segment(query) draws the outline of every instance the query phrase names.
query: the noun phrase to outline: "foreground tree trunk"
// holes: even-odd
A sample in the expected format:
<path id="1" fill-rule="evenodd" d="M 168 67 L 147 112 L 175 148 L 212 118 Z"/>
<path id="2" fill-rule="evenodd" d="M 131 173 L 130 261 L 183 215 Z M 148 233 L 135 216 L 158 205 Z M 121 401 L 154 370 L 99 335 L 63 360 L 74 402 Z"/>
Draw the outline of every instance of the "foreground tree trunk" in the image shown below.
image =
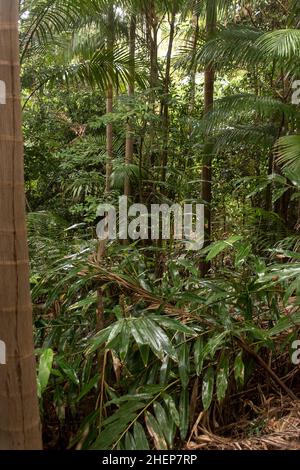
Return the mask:
<path id="1" fill-rule="evenodd" d="M 0 365 L 0 449 L 18 450 L 41 449 L 40 423 L 36 387 L 35 359 L 34 354 L 32 326 L 32 313 L 29 284 L 29 270 L 28 251 L 26 239 L 25 204 L 23 167 L 23 147 L 21 129 L 21 117 L 19 71 L 18 0 L 0 0 L 0 79 L 4 86 L 6 93 L 0 103 L 0 339 L 6 344 L 6 365 Z"/>

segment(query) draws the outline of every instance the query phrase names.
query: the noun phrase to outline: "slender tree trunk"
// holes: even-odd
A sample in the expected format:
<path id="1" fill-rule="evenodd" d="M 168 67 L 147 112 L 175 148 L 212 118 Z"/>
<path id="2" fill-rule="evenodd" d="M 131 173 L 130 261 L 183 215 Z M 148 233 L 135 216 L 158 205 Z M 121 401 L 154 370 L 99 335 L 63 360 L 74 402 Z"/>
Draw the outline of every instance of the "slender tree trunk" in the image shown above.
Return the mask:
<path id="1" fill-rule="evenodd" d="M 156 89 L 159 85 L 158 60 L 158 39 L 159 21 L 155 9 L 155 2 L 152 0 L 148 0 L 145 13 L 146 19 L 147 42 L 149 50 L 150 60 L 150 74 L 149 78 L 150 88 L 152 90 L 150 98 L 150 106 L 153 114 L 156 114 Z M 155 147 L 156 129 L 153 122 L 150 122 L 149 139 L 149 161 L 145 162 L 142 162 L 145 167 L 148 163 L 152 168 L 157 162 L 155 161 L 156 155 L 152 148 Z"/>
<path id="2" fill-rule="evenodd" d="M 106 127 L 106 151 L 107 155 L 106 174 L 106 186 L 105 190 L 107 193 L 110 192 L 111 186 L 111 180 L 113 160 L 113 123 L 108 123 Z M 115 32 L 115 21 L 114 4 L 109 5 L 108 14 L 108 36 L 107 47 L 111 52 L 114 48 Z M 113 112 L 113 100 L 114 96 L 113 87 L 112 83 L 109 83 L 107 90 L 106 103 L 106 113 L 108 114 Z"/>
<path id="3" fill-rule="evenodd" d="M 106 127 L 106 151 L 107 155 L 106 172 L 106 185 L 105 190 L 107 193 L 110 192 L 111 186 L 112 164 L 113 160 L 113 123 L 108 123 Z M 113 88 L 112 84 L 109 84 L 107 92 L 106 113 L 108 114 L 113 112 Z"/>
<path id="4" fill-rule="evenodd" d="M 23 164 L 23 150 L 20 101 L 18 20 L 19 4 L 17 0 L 0 0 L 0 80 L 5 84 L 6 96 L 0 105 L 0 296 L 0 337 L 6 346 L 6 365 L 0 365 L 0 449 L 19 450 L 41 449 L 42 445 L 36 385 L 35 359 L 33 341 L 32 312 L 29 283 L 29 266 L 25 217 L 25 202 Z"/>
<path id="5" fill-rule="evenodd" d="M 169 133 L 170 122 L 169 111 L 169 97 L 171 74 L 171 63 L 173 47 L 175 32 L 176 10 L 176 2 L 174 2 L 171 16 L 170 25 L 170 31 L 168 49 L 166 57 L 166 70 L 164 91 L 163 110 L 163 141 L 162 164 L 162 172 L 161 179 L 164 183 L 166 180 L 166 176 L 168 160 Z"/>
<path id="6" fill-rule="evenodd" d="M 205 205 L 205 215 L 206 237 L 206 244 L 209 244 L 211 240 L 211 214 L 212 192 L 212 146 L 208 143 L 204 152 L 202 170 L 202 188 L 201 195 Z M 215 69 L 212 63 L 205 69 L 204 88 L 204 113 L 205 115 L 213 109 L 214 101 Z M 207 1 L 207 11 L 206 26 L 207 40 L 211 39 L 216 30 L 217 16 L 217 8 L 215 0 L 210 4 L 211 0 Z M 210 268 L 210 264 L 203 262 L 200 267 L 201 272 L 204 277 Z"/>
<path id="7" fill-rule="evenodd" d="M 135 91 L 135 67 L 134 63 L 135 59 L 136 41 L 136 16 L 132 15 L 130 23 L 130 43 L 129 47 L 130 51 L 131 68 L 130 79 L 128 87 L 128 94 L 129 98 L 133 98 Z M 132 164 L 133 160 L 134 146 L 134 139 L 133 130 L 130 119 L 127 124 L 126 135 L 126 145 L 125 164 L 128 165 Z M 128 175 L 127 174 L 125 178 L 124 191 L 124 195 L 128 197 L 131 193 L 130 182 Z"/>
<path id="8" fill-rule="evenodd" d="M 156 14 L 155 8 L 155 4 L 154 0 L 150 0 L 147 2 L 146 13 L 146 25 L 148 45 L 150 54 L 150 88 L 152 89 L 158 86 L 159 81 L 158 76 L 158 33 L 159 23 L 158 18 Z M 155 103 L 155 93 L 152 101 Z"/>
<path id="9" fill-rule="evenodd" d="M 197 67 L 196 62 L 195 64 L 196 58 L 197 48 L 200 30 L 199 25 L 199 14 L 195 14 L 194 16 L 193 14 L 193 24 L 195 29 L 194 34 L 193 40 L 192 61 L 191 82 L 190 101 L 189 108 L 189 112 L 190 116 L 193 116 L 195 108 L 196 100 L 196 83 Z M 192 130 L 192 126 L 190 126 L 190 130 L 189 133 L 191 134 Z M 197 6 L 197 1 L 196 4 Z"/>

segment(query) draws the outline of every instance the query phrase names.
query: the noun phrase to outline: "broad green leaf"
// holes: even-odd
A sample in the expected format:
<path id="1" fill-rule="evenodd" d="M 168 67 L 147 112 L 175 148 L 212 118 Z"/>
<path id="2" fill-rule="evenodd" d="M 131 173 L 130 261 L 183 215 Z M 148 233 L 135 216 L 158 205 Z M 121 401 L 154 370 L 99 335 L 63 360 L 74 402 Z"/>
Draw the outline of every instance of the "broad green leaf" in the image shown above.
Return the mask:
<path id="1" fill-rule="evenodd" d="M 149 444 L 143 426 L 139 423 L 137 421 L 134 425 L 134 434 L 135 446 L 135 450 L 149 450 Z"/>
<path id="2" fill-rule="evenodd" d="M 160 370 L 160 384 L 162 385 L 166 385 L 168 380 L 169 374 L 169 368 L 170 370 L 169 363 L 169 357 L 167 356 L 164 357 Z"/>
<path id="3" fill-rule="evenodd" d="M 234 365 L 234 369 L 235 379 L 238 385 L 242 385 L 244 384 L 244 380 L 245 370 L 244 364 L 242 356 L 243 356 L 243 351 L 240 351 L 236 357 Z"/>
<path id="4" fill-rule="evenodd" d="M 219 368 L 217 374 L 216 382 L 217 398 L 220 404 L 223 400 L 224 400 L 228 386 L 229 365 L 229 361 L 227 356 L 224 355 L 221 360 L 219 366 Z"/>
<path id="5" fill-rule="evenodd" d="M 189 350 L 190 352 L 189 346 L 186 342 L 179 347 L 178 357 L 179 361 L 178 364 L 179 370 L 179 374 L 182 385 L 183 388 L 187 388 L 189 383 L 190 377 L 190 363 Z"/>
<path id="6" fill-rule="evenodd" d="M 135 442 L 133 437 L 131 433 L 129 432 L 127 432 L 125 438 L 125 450 L 130 450 L 128 451 L 137 450 L 135 449 L 136 447 Z"/>
<path id="7" fill-rule="evenodd" d="M 209 408 L 211 404 L 213 396 L 214 386 L 214 377 L 215 379 L 214 369 L 211 367 L 209 367 L 205 374 L 203 379 L 202 390 L 202 400 L 204 409 L 206 412 Z"/>
<path id="8" fill-rule="evenodd" d="M 199 377 L 201 375 L 203 367 L 204 353 L 204 343 L 203 338 L 201 335 L 196 341 L 194 347 L 194 357 L 196 373 Z"/>
<path id="9" fill-rule="evenodd" d="M 121 338 L 123 334 L 122 332 L 125 320 L 121 319 L 115 323 L 111 326 L 110 333 L 107 339 L 107 348 L 110 349 L 116 349 L 120 342 L 120 336 Z M 118 339 L 117 343 L 113 340 Z"/>
<path id="10" fill-rule="evenodd" d="M 100 374 L 96 374 L 87 384 L 85 384 L 80 393 L 77 399 L 78 402 L 83 398 L 96 386 L 99 381 L 100 377 Z"/>
<path id="11" fill-rule="evenodd" d="M 204 353 L 203 351 L 204 358 L 208 356 L 208 355 L 213 359 L 217 350 L 218 350 L 221 345 L 225 344 L 225 339 L 228 333 L 228 331 L 224 331 L 221 333 L 219 333 L 213 336 L 204 347 Z"/>
<path id="12" fill-rule="evenodd" d="M 155 448 L 158 450 L 167 450 L 168 448 L 166 441 L 161 429 L 161 426 L 150 412 L 146 412 L 145 420 L 148 431 L 154 442 Z"/>
<path id="13" fill-rule="evenodd" d="M 294 314 L 288 317 L 284 317 L 279 320 L 275 326 L 268 331 L 268 334 L 270 337 L 275 336 L 283 332 L 288 330 L 296 325 L 300 325 L 300 313 L 294 313 Z"/>
<path id="14" fill-rule="evenodd" d="M 192 335 L 192 336 L 196 334 L 194 330 L 190 327 L 182 323 L 177 320 L 164 316 L 152 315 L 151 318 L 153 320 L 163 327 L 167 330 L 168 329 L 172 331 L 181 332 L 188 335 Z"/>
<path id="15" fill-rule="evenodd" d="M 213 244 L 209 247 L 209 251 L 206 260 L 209 261 L 213 260 L 216 257 L 223 251 L 228 248 L 232 248 L 236 242 L 242 239 L 242 237 L 240 236 L 232 236 L 226 240 L 217 242 Z"/>
<path id="16" fill-rule="evenodd" d="M 161 360 L 163 360 L 166 354 L 171 358 L 176 361 L 177 361 L 176 353 L 174 349 L 171 344 L 169 339 L 165 333 L 156 323 L 149 319 L 144 318 L 140 318 L 131 322 L 131 330 L 134 337 L 137 343 L 144 345 L 148 345 L 156 356 Z"/>
<path id="17" fill-rule="evenodd" d="M 251 252 L 252 246 L 251 248 L 251 244 L 246 243 L 242 243 L 238 245 L 235 255 L 235 267 L 238 267 L 244 264 L 248 257 Z"/>
<path id="18" fill-rule="evenodd" d="M 138 413 L 145 405 L 144 403 L 137 400 L 134 401 L 126 402 L 112 415 L 103 422 L 103 428 L 99 436 L 95 441 L 91 447 L 91 450 L 107 450 L 111 449 L 121 436 L 126 429 L 136 418 Z"/>
<path id="19" fill-rule="evenodd" d="M 182 442 L 186 439 L 189 428 L 189 393 L 188 389 L 182 389 L 180 397 L 179 409 L 180 419 L 180 435 Z"/>
<path id="20" fill-rule="evenodd" d="M 173 423 L 174 422 L 169 419 L 165 410 L 161 404 L 157 402 L 155 402 L 153 406 L 155 414 L 156 419 L 160 426 L 161 430 L 163 433 L 170 448 L 172 447 L 173 443 Z"/>
<path id="21" fill-rule="evenodd" d="M 38 371 L 38 394 L 40 398 L 41 398 L 43 394 L 47 387 L 49 380 L 52 368 L 54 356 L 54 354 L 53 350 L 49 348 L 50 349 L 45 349 L 42 353 L 40 357 Z"/>
<path id="22" fill-rule="evenodd" d="M 69 380 L 71 382 L 76 385 L 79 385 L 80 383 L 79 379 L 76 372 L 74 368 L 60 357 L 56 359 L 57 364 L 64 374 Z"/>
<path id="23" fill-rule="evenodd" d="M 107 340 L 110 334 L 112 327 L 112 326 L 109 327 L 103 330 L 98 333 L 90 340 L 90 344 L 87 349 L 86 354 L 90 354 L 94 352 L 98 349 L 102 347 Z"/>
<path id="24" fill-rule="evenodd" d="M 117 351 L 119 355 L 121 361 L 124 362 L 127 355 L 130 343 L 130 339 L 131 337 L 127 322 L 126 320 L 123 325 L 122 332 L 120 336 L 118 351 Z"/>
<path id="25" fill-rule="evenodd" d="M 163 398 L 170 414 L 170 415 L 172 418 L 177 427 L 181 426 L 180 425 L 180 418 L 178 410 L 177 410 L 175 402 L 173 398 L 168 394 L 164 393 L 163 396 Z"/>

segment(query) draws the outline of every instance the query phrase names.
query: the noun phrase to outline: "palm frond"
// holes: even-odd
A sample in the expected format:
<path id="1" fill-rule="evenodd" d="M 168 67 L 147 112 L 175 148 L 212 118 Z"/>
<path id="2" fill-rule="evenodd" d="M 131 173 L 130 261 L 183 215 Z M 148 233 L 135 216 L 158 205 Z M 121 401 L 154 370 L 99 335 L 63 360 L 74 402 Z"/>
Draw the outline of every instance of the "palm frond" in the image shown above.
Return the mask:
<path id="1" fill-rule="evenodd" d="M 214 110 L 207 114 L 205 118 L 200 122 L 200 126 L 205 133 L 214 133 L 221 129 L 224 130 L 224 125 L 227 129 L 236 124 L 243 122 L 244 124 L 255 121 L 259 118 L 265 121 L 267 119 L 274 121 L 275 117 L 280 122 L 283 116 L 287 119 L 294 118 L 298 112 L 296 108 L 292 105 L 286 104 L 273 98 L 265 96 L 260 96 L 249 94 L 238 94 L 236 95 L 228 96 L 215 102 Z"/>
<path id="2" fill-rule="evenodd" d="M 214 151 L 216 154 L 228 148 L 233 149 L 242 147 L 247 149 L 255 147 L 261 148 L 271 148 L 273 145 L 278 131 L 272 124 L 263 125 L 236 125 L 229 128 L 226 128 L 220 131 L 215 138 Z"/>
<path id="3" fill-rule="evenodd" d="M 252 66 L 257 64 L 260 53 L 256 43 L 257 39 L 262 35 L 262 32 L 248 27 L 232 26 L 225 29 L 220 30 L 215 38 L 205 44 L 197 53 L 196 60 L 199 65 L 206 65 L 213 63 L 219 68 L 221 68 L 229 63 L 233 66 L 239 65 L 242 66 Z"/>
<path id="4" fill-rule="evenodd" d="M 273 59 L 285 59 L 300 58 L 300 30 L 294 29 L 285 29 L 283 30 L 278 30 L 270 32 L 264 34 L 257 40 L 256 45 L 260 50 L 261 54 L 265 54 Z"/>
<path id="5" fill-rule="evenodd" d="M 288 136 L 281 137 L 277 142 L 276 147 L 276 152 L 278 156 L 278 162 L 283 165 L 283 168 L 299 176 L 300 176 L 300 135 L 292 135 Z"/>
<path id="6" fill-rule="evenodd" d="M 47 43 L 52 38 L 56 35 L 71 30 L 73 25 L 89 11 L 95 4 L 93 0 L 88 0 L 84 2 L 80 0 L 38 0 L 34 2 L 25 2 L 21 14 L 22 23 L 21 46 L 21 60 L 23 61 L 30 48 L 34 42 L 41 44 Z"/>

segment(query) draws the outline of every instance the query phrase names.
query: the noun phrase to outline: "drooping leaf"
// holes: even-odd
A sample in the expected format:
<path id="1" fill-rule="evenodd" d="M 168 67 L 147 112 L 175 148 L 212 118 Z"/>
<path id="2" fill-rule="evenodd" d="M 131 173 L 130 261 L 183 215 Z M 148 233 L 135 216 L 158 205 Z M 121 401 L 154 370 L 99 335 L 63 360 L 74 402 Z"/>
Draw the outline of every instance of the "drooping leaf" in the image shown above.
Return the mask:
<path id="1" fill-rule="evenodd" d="M 152 438 L 154 442 L 155 448 L 158 450 L 164 450 L 168 449 L 168 447 L 164 436 L 161 429 L 160 425 L 154 417 L 150 412 L 146 412 L 145 420 L 148 431 Z"/>
<path id="2" fill-rule="evenodd" d="M 224 399 L 228 388 L 229 364 L 229 361 L 227 356 L 223 355 L 220 362 L 219 367 L 217 372 L 216 383 L 217 398 L 220 404 Z"/>
<path id="3" fill-rule="evenodd" d="M 202 390 L 202 401 L 205 412 L 206 411 L 208 410 L 211 404 L 213 396 L 215 375 L 213 367 L 209 367 L 205 374 L 203 379 Z"/>
<path id="4" fill-rule="evenodd" d="M 52 349 L 48 348 L 43 351 L 40 357 L 38 371 L 38 394 L 40 398 L 41 398 L 43 394 L 47 387 L 49 380 L 52 368 L 54 356 L 54 353 Z"/>
<path id="5" fill-rule="evenodd" d="M 188 389 L 182 389 L 180 397 L 179 409 L 180 421 L 180 436 L 183 442 L 185 440 L 189 429 L 189 393 Z"/>
<path id="6" fill-rule="evenodd" d="M 236 357 L 235 359 L 234 368 L 235 379 L 238 385 L 243 385 L 244 383 L 245 368 L 243 360 L 243 351 L 240 351 Z"/>

